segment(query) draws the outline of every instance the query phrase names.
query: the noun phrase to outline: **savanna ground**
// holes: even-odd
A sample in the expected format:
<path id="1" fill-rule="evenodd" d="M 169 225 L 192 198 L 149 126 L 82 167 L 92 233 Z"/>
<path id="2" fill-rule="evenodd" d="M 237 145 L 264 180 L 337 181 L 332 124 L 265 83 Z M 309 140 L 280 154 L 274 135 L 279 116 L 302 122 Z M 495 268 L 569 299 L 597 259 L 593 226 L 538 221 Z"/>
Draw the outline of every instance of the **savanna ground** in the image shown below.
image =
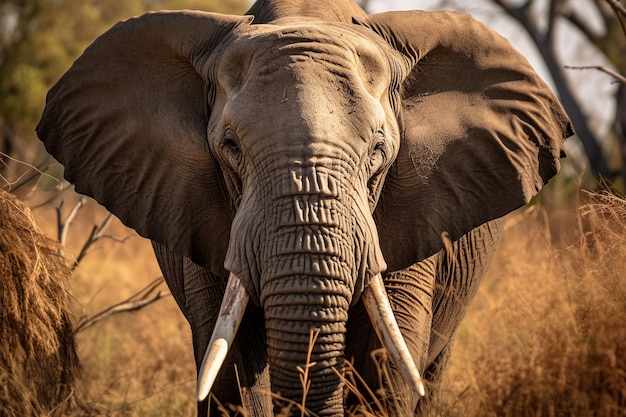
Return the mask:
<path id="1" fill-rule="evenodd" d="M 484 283 L 459 331 L 449 369 L 443 382 L 441 401 L 434 416 L 626 416 L 626 201 L 613 195 L 583 193 L 566 203 L 551 189 L 536 204 L 511 214 L 502 243 Z M 75 415 L 148 416 L 190 416 L 195 414 L 195 371 L 188 326 L 171 297 L 166 297 L 139 311 L 113 315 L 78 333 L 77 343 L 84 374 L 75 395 L 79 406 Z M 72 289 L 76 321 L 92 316 L 140 291 L 160 274 L 149 243 L 114 220 L 105 232 L 113 237 L 99 240 L 74 271 Z M 77 253 L 93 228 L 105 219 L 106 212 L 89 200 L 70 228 L 68 238 L 68 258 Z M 41 228 L 52 237 L 58 233 L 54 205 L 49 205 L 33 210 Z M 62 211 L 66 215 L 75 202 L 70 196 Z M 168 293 L 164 283 L 157 290 Z"/>

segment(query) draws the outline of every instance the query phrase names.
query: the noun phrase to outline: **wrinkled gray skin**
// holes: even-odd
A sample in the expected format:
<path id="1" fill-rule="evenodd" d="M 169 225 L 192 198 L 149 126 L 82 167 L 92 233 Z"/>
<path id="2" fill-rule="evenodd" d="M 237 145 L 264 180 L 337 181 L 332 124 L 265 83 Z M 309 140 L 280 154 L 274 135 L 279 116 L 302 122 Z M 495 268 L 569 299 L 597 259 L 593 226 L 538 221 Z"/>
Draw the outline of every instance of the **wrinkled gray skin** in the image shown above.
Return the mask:
<path id="1" fill-rule="evenodd" d="M 239 275 L 251 299 L 233 347 L 211 392 L 222 402 L 241 402 L 234 367 L 245 390 L 245 404 L 255 416 L 272 415 L 270 389 L 300 404 L 302 389 L 297 368 L 305 365 L 310 331 L 321 330 L 312 354 L 307 408 L 321 416 L 344 414 L 342 363 L 348 358 L 374 389 L 379 379 L 369 353 L 380 346 L 359 296 L 375 274 L 382 273 L 390 301 L 415 363 L 427 380 L 427 398 L 432 398 L 449 354 L 451 340 L 492 258 L 503 228 L 502 216 L 527 203 L 558 170 L 563 139 L 571 134 L 568 120 L 557 100 L 525 61 L 505 40 L 466 15 L 451 13 L 399 12 L 368 16 L 351 1 L 260 0 L 248 11 L 254 18 L 194 12 L 153 13 L 121 23 L 93 43 L 51 91 L 37 132 L 51 154 L 64 164 L 66 177 L 83 193 L 91 195 L 138 232 L 154 241 L 155 252 L 170 289 L 192 329 L 196 363 L 200 363 L 214 326 L 229 272 Z M 395 392 L 389 407 L 393 415 L 414 415 L 424 404 L 393 368 L 387 385 Z"/>

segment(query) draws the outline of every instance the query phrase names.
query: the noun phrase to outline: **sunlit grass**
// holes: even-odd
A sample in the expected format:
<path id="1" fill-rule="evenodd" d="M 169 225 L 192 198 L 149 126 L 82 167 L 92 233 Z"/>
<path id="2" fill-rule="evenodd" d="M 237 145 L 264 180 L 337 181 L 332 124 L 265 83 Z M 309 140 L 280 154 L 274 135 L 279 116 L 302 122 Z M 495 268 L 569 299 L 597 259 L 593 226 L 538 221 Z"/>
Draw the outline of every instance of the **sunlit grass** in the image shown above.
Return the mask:
<path id="1" fill-rule="evenodd" d="M 606 195 L 589 195 L 581 206 L 560 208 L 539 206 L 514 214 L 491 268 L 459 331 L 449 369 L 444 378 L 441 400 L 432 416 L 623 416 L 626 403 L 626 206 L 622 199 Z M 99 323 L 77 336 L 84 377 L 75 395 L 81 407 L 77 415 L 150 416 L 186 416 L 195 414 L 195 371 L 188 325 L 171 297 L 160 301 L 139 312 L 122 314 Z M 76 315 L 92 314 L 136 292 L 160 274 L 148 242 L 136 236 L 125 243 L 107 242 L 88 257 L 75 272 L 74 289 Z M 385 415 L 370 394 L 362 392 L 363 406 L 349 410 L 349 415 Z M 79 227 L 86 231 L 105 214 L 97 211 Z M 122 238 L 131 232 L 117 224 L 114 231 Z M 359 377 L 348 372 L 348 382 Z"/>
<path id="2" fill-rule="evenodd" d="M 538 209 L 525 221 L 509 229 L 489 274 L 459 332 L 450 370 L 446 377 L 444 400 L 439 415 L 477 416 L 623 416 L 626 404 L 626 218 L 626 203 L 622 199 L 608 195 L 590 195 L 581 207 L 559 211 L 558 217 Z M 555 236 L 546 234 L 549 222 L 554 223 L 550 229 L 560 231 L 559 244 L 554 244 Z"/>

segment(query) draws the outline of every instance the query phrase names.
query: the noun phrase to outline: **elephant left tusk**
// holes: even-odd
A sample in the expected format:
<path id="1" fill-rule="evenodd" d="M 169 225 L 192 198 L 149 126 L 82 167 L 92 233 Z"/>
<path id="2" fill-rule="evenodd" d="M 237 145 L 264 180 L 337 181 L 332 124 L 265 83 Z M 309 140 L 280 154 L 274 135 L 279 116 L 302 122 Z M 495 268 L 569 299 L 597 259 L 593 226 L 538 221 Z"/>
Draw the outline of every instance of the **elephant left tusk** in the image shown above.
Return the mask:
<path id="1" fill-rule="evenodd" d="M 411 356 L 407 345 L 401 333 L 393 312 L 383 283 L 381 274 L 377 274 L 372 280 L 369 285 L 364 291 L 362 295 L 363 301 L 377 335 L 388 352 L 394 362 L 406 379 L 421 396 L 425 396 L 425 390 L 423 382 L 418 370 Z"/>
<path id="2" fill-rule="evenodd" d="M 197 393 L 197 399 L 199 402 L 206 399 L 221 368 L 243 317 L 249 298 L 248 293 L 237 276 L 231 272 L 227 285 L 213 333 L 205 354 L 198 374 Z"/>

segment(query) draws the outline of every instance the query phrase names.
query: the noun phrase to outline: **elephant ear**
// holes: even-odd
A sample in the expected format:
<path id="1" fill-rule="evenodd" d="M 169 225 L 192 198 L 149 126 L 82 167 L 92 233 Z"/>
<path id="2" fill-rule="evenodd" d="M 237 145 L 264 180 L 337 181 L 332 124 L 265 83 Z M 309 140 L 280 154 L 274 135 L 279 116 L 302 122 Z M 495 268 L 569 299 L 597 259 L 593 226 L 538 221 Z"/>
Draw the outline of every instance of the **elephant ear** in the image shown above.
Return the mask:
<path id="1" fill-rule="evenodd" d="M 209 152 L 206 138 L 207 114 L 207 83 L 197 71 L 213 50 L 239 23 L 250 22 L 250 18 L 199 12 L 158 12 L 148 14 L 119 23 L 92 44 L 48 93 L 46 107 L 36 131 L 47 149 L 65 168 L 65 177 L 75 185 L 78 192 L 91 196 L 141 235 L 158 242 L 176 252 L 210 268 L 215 273 L 225 273 L 223 265 L 230 231 L 232 209 L 221 184 L 221 177 Z"/>
<path id="2" fill-rule="evenodd" d="M 374 216 L 378 225 L 382 249 L 391 271 L 406 267 L 440 250 L 447 239 L 454 241 L 481 224 L 500 217 L 524 205 L 558 172 L 564 139 L 573 133 L 567 116 L 556 98 L 523 57 L 506 40 L 484 25 L 465 14 L 450 12 L 428 12 L 413 11 L 384 13 L 371 16 L 365 24 L 381 36 L 409 61 L 409 76 L 401 83 L 401 126 L 403 133 L 399 154 L 388 175 Z"/>

